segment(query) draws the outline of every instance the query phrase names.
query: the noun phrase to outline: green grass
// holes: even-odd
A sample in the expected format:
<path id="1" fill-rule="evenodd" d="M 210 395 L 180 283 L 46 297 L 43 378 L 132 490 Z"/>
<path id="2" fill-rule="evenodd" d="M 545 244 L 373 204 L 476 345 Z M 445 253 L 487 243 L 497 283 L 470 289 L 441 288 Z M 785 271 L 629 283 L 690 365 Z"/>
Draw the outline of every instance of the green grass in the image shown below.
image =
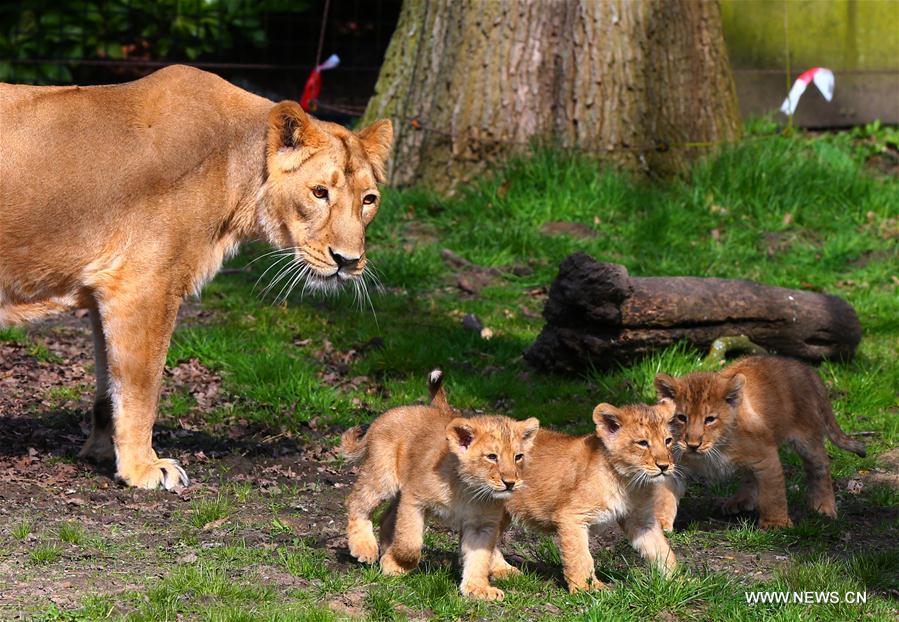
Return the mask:
<path id="1" fill-rule="evenodd" d="M 12 537 L 18 540 L 23 540 L 29 536 L 33 531 L 33 523 L 28 520 L 23 520 L 14 526 L 11 530 Z"/>
<path id="2" fill-rule="evenodd" d="M 29 553 L 29 559 L 33 564 L 40 565 L 51 564 L 57 561 L 61 557 L 63 550 L 56 544 L 42 544 L 34 547 Z"/>
<path id="3" fill-rule="evenodd" d="M 87 537 L 83 528 L 79 525 L 68 522 L 60 525 L 58 532 L 58 536 L 61 541 L 66 543 L 78 545 L 84 544 L 87 540 Z"/>
<path id="4" fill-rule="evenodd" d="M 678 374 L 697 369 L 704 354 L 677 345 L 627 367 L 575 377 L 542 376 L 527 367 L 520 355 L 540 331 L 542 300 L 532 293 L 550 284 L 563 257 L 578 250 L 626 266 L 632 275 L 692 275 L 747 279 L 838 294 L 856 307 L 865 333 L 854 361 L 824 363 L 819 370 L 832 392 L 839 423 L 848 433 L 864 432 L 870 455 L 865 459 L 831 447 L 834 477 L 843 478 L 877 466 L 877 456 L 899 440 L 899 367 L 894 362 L 899 343 L 899 247 L 896 243 L 899 181 L 869 175 L 862 164 L 870 137 L 843 135 L 773 137 L 736 145 L 699 162 L 684 178 L 655 183 L 613 171 L 587 159 L 544 151 L 446 199 L 419 189 L 387 190 L 381 211 L 368 233 L 369 255 L 386 290 L 360 311 L 349 294 L 319 301 L 293 296 L 281 306 L 259 298 L 253 284 L 271 264 L 264 259 L 252 264 L 251 272 L 222 275 L 204 290 L 203 304 L 216 313 L 212 321 L 178 329 L 168 358 L 171 364 L 194 357 L 222 375 L 230 405 L 208 415 L 211 421 L 241 419 L 298 432 L 311 420 L 340 427 L 368 421 L 388 407 L 425 399 L 427 371 L 437 366 L 445 369 L 450 400 L 457 406 L 540 418 L 544 425 L 571 431 L 590 431 L 592 406 L 601 401 L 620 403 L 653 399 L 652 377 L 660 371 Z M 507 594 L 504 604 L 472 602 L 459 596 L 456 538 L 435 532 L 427 534 L 425 558 L 417 573 L 390 579 L 304 541 L 279 515 L 289 503 L 274 499 L 266 547 L 230 543 L 115 601 L 130 619 L 328 620 L 342 617 L 328 603 L 358 593 L 357 608 L 370 619 L 647 620 L 895 620 L 897 553 L 854 544 L 851 539 L 895 532 L 896 492 L 876 486 L 856 497 L 838 490 L 841 518 L 835 522 L 806 516 L 804 483 L 796 457 L 784 451 L 795 528 L 763 532 L 750 522 L 693 522 L 672 536 L 675 553 L 691 561 L 670 581 L 646 570 L 626 544 L 594 552 L 599 574 L 611 587 L 597 594 L 568 595 L 559 582 L 559 550 L 549 538 L 530 546 L 508 543 L 509 551 L 525 559 L 524 575 L 499 583 Z M 867 591 L 866 605 L 747 604 L 746 591 Z M 452 271 L 440 257 L 443 248 L 502 273 L 476 297 L 459 297 Z M 234 507 L 256 493 L 248 484 L 239 484 L 210 501 L 195 501 L 187 512 L 189 525 L 197 529 L 228 516 Z M 707 568 L 704 556 L 781 559 L 767 575 Z M 341 354 L 342 378 L 368 377 L 362 388 L 332 387 L 320 378 L 328 350 Z M 595 238 L 547 237 L 539 229 L 547 221 L 573 221 L 594 228 Z M 252 575 L 254 568 L 272 566 L 294 577 L 303 586 L 283 594 Z M 733 481 L 686 493 L 685 505 L 733 491 Z M 462 328 L 460 317 L 474 312 L 495 334 L 490 341 Z M 181 415 L 193 409 L 190 397 L 174 395 L 165 408 L 168 414 Z M 240 268 L 266 249 L 251 245 L 229 265 Z M 881 517 L 883 525 L 860 522 L 867 515 Z M 99 619 L 85 607 L 85 619 Z"/>

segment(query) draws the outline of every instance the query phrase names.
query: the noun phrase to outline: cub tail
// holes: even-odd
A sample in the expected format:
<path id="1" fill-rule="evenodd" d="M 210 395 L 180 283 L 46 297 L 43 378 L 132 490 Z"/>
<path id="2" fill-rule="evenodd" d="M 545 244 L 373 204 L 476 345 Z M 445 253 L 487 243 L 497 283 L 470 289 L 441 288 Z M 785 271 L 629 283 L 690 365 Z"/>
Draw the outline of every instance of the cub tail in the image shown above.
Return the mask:
<path id="1" fill-rule="evenodd" d="M 439 369 L 433 369 L 428 376 L 428 385 L 431 402 L 431 405 L 443 411 L 450 412 L 453 410 L 447 401 L 446 394 L 443 384 L 443 372 Z"/>
<path id="2" fill-rule="evenodd" d="M 340 449 L 343 455 L 351 462 L 357 461 L 363 457 L 367 448 L 367 444 L 366 433 L 369 427 L 368 423 L 363 425 L 355 426 L 346 430 L 341 436 Z"/>
<path id="3" fill-rule="evenodd" d="M 866 457 L 866 448 L 864 444 L 858 441 L 852 439 L 843 432 L 835 418 L 832 407 L 828 399 L 824 399 L 822 405 L 822 412 L 826 431 L 828 436 L 833 443 L 842 449 L 856 454 L 861 457 Z"/>

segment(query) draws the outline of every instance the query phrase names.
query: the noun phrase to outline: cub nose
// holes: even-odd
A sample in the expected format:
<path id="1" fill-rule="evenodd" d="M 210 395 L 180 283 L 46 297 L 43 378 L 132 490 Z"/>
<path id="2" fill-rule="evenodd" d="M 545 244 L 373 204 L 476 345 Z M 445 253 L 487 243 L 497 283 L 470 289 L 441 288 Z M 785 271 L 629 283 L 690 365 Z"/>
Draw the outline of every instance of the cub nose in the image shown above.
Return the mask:
<path id="1" fill-rule="evenodd" d="M 686 443 L 686 444 L 689 450 L 694 452 L 698 451 L 698 449 L 700 445 L 699 443 L 693 444 L 689 442 Z"/>
<path id="2" fill-rule="evenodd" d="M 656 463 L 657 466 L 663 474 L 668 469 L 670 465 L 666 463 L 662 464 L 660 463 Z"/>
<path id="3" fill-rule="evenodd" d="M 360 259 L 360 256 L 352 257 L 344 254 L 329 247 L 329 254 L 335 262 L 339 269 L 345 268 L 352 269 L 356 267 Z"/>
<path id="4" fill-rule="evenodd" d="M 514 487 L 516 482 L 512 481 L 502 480 L 507 490 L 511 491 Z"/>

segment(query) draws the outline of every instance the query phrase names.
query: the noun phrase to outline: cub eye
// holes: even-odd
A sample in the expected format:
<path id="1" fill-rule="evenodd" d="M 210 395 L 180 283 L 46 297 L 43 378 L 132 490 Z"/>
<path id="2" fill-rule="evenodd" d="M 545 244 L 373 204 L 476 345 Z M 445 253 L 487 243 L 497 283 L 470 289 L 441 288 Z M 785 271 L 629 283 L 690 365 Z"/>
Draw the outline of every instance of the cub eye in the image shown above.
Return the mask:
<path id="1" fill-rule="evenodd" d="M 646 440 L 640 440 L 635 442 L 642 447 L 648 448 L 649 446 L 649 442 Z"/>
<path id="2" fill-rule="evenodd" d="M 717 420 L 717 416 L 709 416 L 705 418 L 705 425 L 709 425 L 713 423 Z"/>
<path id="3" fill-rule="evenodd" d="M 687 419 L 687 417 L 682 413 L 677 413 L 676 416 L 677 420 L 683 423 L 686 423 Z"/>
<path id="4" fill-rule="evenodd" d="M 329 194 L 327 188 L 321 185 L 317 185 L 312 188 L 312 192 L 315 197 L 319 199 L 327 199 Z"/>
<path id="5" fill-rule="evenodd" d="M 374 204 L 377 200 L 377 196 L 373 194 L 369 194 L 364 197 L 362 201 L 364 205 L 369 205 Z"/>
<path id="6" fill-rule="evenodd" d="M 486 454 L 485 457 L 488 460 L 492 462 L 497 462 L 498 458 L 497 454 L 492 453 L 490 454 Z"/>
<path id="7" fill-rule="evenodd" d="M 671 445 L 672 441 L 672 439 L 673 438 L 669 437 L 665 439 L 665 442 L 666 446 L 667 446 Z"/>
<path id="8" fill-rule="evenodd" d="M 525 455 L 520 453 L 515 455 L 515 462 L 520 462 L 523 460 L 524 456 Z"/>

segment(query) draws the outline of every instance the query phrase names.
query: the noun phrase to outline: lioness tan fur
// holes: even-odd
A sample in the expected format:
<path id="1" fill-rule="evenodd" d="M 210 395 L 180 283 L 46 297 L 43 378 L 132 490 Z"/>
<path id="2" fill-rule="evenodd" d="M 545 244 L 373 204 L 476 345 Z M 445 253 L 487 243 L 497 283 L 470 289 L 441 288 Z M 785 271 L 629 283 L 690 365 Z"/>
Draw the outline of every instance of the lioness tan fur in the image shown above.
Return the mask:
<path id="1" fill-rule="evenodd" d="M 503 416 L 458 417 L 448 406 L 441 387 L 442 375 L 436 370 L 429 378 L 432 396 L 432 405 L 401 407 L 385 412 L 367 428 L 352 428 L 343 434 L 342 449 L 347 456 L 362 460 L 358 479 L 347 499 L 348 519 L 347 535 L 351 555 L 362 562 L 373 563 L 379 559 L 379 544 L 375 537 L 370 516 L 377 506 L 388 500 L 393 501 L 380 522 L 380 567 L 386 575 L 402 574 L 416 567 L 420 558 L 426 514 L 434 514 L 460 533 L 463 573 L 460 589 L 464 595 L 486 599 L 502 599 L 505 593 L 489 584 L 489 576 L 500 577 L 517 572 L 499 555 L 493 556 L 504 518 L 503 502 L 516 495 L 521 483 L 521 470 L 540 423 L 535 418 L 519 422 Z"/>
<path id="2" fill-rule="evenodd" d="M 80 307 L 90 310 L 94 335 L 97 387 L 92 432 L 81 454 L 116 458 L 118 476 L 131 486 L 172 488 L 188 480 L 176 461 L 158 458 L 150 443 L 164 362 L 180 301 L 208 281 L 243 239 L 260 238 L 285 251 L 285 275 L 292 285 L 305 278 L 312 287 L 331 288 L 341 281 L 359 278 L 366 266 L 364 231 L 380 205 L 378 189 L 393 136 L 390 121 L 379 121 L 358 133 L 308 117 L 295 102 L 275 103 L 242 90 L 207 72 L 176 65 L 134 82 L 115 86 L 65 87 L 0 86 L 0 326 L 37 319 L 49 313 Z"/>
<path id="3" fill-rule="evenodd" d="M 506 508 L 512 519 L 527 526 L 556 534 L 563 563 L 563 573 L 570 591 L 599 589 L 605 586 L 596 576 L 588 540 L 589 528 L 617 520 L 633 546 L 641 555 L 666 573 L 676 568 L 676 560 L 654 514 L 655 496 L 664 481 L 672 478 L 675 466 L 673 453 L 678 427 L 673 420 L 674 403 L 666 400 L 656 406 L 630 405 L 619 408 L 605 403 L 597 406 L 593 412 L 596 433 L 577 437 L 541 429 L 537 434 L 523 473 L 525 486 L 507 501 Z"/>
<path id="4" fill-rule="evenodd" d="M 805 466 L 810 504 L 815 511 L 835 518 L 836 508 L 828 456 L 824 444 L 825 433 L 838 447 L 865 456 L 864 445 L 847 437 L 836 422 L 825 386 L 813 369 L 795 360 L 770 356 L 741 358 L 719 373 L 696 372 L 677 379 L 661 373 L 655 380 L 658 396 L 676 401 L 677 416 L 685 426 L 680 463 L 686 473 L 713 478 L 725 476 L 737 468 L 748 470 L 748 475 L 741 489 L 724 504 L 724 511 L 734 513 L 758 509 L 762 528 L 790 526 L 783 470 L 778 452 L 779 446 L 787 442 L 798 452 Z M 684 483 L 674 480 L 660 497 L 657 513 L 664 530 L 672 529 Z"/>

